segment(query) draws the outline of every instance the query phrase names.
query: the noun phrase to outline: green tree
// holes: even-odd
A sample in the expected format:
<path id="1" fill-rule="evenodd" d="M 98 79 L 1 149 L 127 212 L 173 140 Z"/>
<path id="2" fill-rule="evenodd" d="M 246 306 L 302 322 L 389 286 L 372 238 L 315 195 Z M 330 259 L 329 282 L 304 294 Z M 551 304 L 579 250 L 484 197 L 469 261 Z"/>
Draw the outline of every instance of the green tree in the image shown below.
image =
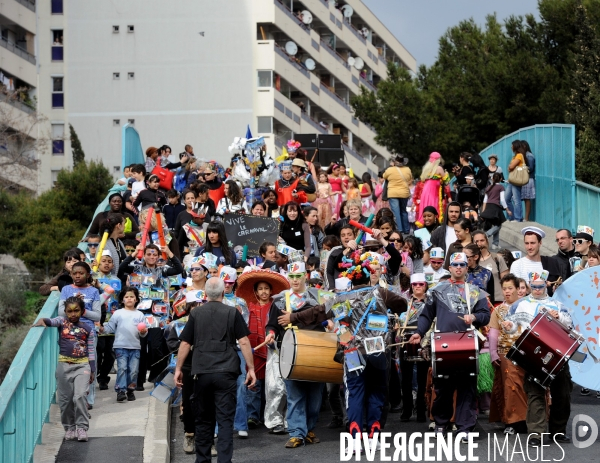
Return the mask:
<path id="1" fill-rule="evenodd" d="M 597 34 L 584 6 L 579 4 L 576 11 L 576 19 L 579 26 L 579 33 L 575 45 L 575 53 L 573 59 L 574 66 L 571 74 L 572 90 L 567 103 L 567 120 L 576 125 L 577 130 L 576 173 L 579 180 L 593 185 L 600 186 L 600 164 L 598 164 L 598 155 L 600 149 L 600 39 Z"/>
<path id="2" fill-rule="evenodd" d="M 74 167 L 76 167 L 85 160 L 85 154 L 82 147 L 81 143 L 75 130 L 73 126 L 69 123 L 71 145 L 73 162 Z"/>

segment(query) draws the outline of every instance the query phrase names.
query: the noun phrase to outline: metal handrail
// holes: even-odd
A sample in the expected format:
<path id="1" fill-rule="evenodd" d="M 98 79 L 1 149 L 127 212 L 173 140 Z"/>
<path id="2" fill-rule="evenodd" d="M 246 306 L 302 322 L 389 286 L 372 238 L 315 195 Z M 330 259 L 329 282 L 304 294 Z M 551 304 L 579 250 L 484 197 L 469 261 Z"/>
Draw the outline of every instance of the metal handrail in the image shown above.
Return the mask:
<path id="1" fill-rule="evenodd" d="M 305 77 L 309 78 L 309 72 L 305 67 L 294 60 L 291 59 L 290 56 L 285 53 L 280 47 L 277 43 L 274 43 L 274 46 L 276 53 L 285 58 L 291 63 L 295 65 L 295 68 L 303 74 L 305 75 Z"/>
<path id="2" fill-rule="evenodd" d="M 352 24 L 345 21 L 343 21 L 343 24 L 350 29 L 359 40 L 366 44 L 367 41 L 365 37 L 362 36 L 359 32 Z"/>
<path id="3" fill-rule="evenodd" d="M 334 49 L 322 39 L 320 41 L 324 48 L 335 58 L 348 69 L 350 69 L 350 66 L 344 58 Z"/>
<path id="4" fill-rule="evenodd" d="M 326 134 L 327 130 L 322 127 L 307 114 L 303 111 L 301 114 L 302 119 L 306 120 L 309 123 L 321 133 Z"/>
<path id="5" fill-rule="evenodd" d="M 366 165 L 366 160 L 361 156 L 352 148 L 348 145 L 342 141 L 343 149 L 346 151 L 354 157 L 358 159 L 359 162 Z"/>
<path id="6" fill-rule="evenodd" d="M 15 98 L 12 98 L 7 95 L 3 100 L 0 96 L 0 102 L 4 102 L 13 106 L 29 114 L 35 113 L 36 109 Z"/>
<path id="7" fill-rule="evenodd" d="M 351 107 L 344 101 L 342 97 L 341 97 L 336 93 L 332 91 L 322 82 L 320 82 L 320 87 L 328 93 L 340 104 L 350 111 Z"/>
<path id="8" fill-rule="evenodd" d="M 281 0 L 274 0 L 274 3 L 285 13 L 292 19 L 297 23 L 297 25 L 301 27 L 305 32 L 310 33 L 309 28 L 295 15 L 293 13 L 288 7 L 281 2 Z"/>
<path id="9" fill-rule="evenodd" d="M 34 12 L 35 12 L 35 2 L 30 0 L 16 0 L 16 1 L 29 9 Z"/>
<path id="10" fill-rule="evenodd" d="M 367 87 L 374 92 L 377 92 L 377 88 L 370 82 L 363 78 L 364 77 L 359 76 L 360 81 Z"/>
<path id="11" fill-rule="evenodd" d="M 37 63 L 36 62 L 35 56 L 30 54 L 30 53 L 13 43 L 2 37 L 0 37 L 0 45 L 19 56 L 33 64 Z"/>

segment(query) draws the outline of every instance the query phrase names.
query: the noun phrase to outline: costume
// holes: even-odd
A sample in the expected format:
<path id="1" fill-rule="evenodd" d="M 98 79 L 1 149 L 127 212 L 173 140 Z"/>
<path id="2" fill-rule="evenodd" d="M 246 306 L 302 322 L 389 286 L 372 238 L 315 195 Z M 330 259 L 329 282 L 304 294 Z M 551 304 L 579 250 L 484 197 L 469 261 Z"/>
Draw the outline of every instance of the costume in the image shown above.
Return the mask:
<path id="1" fill-rule="evenodd" d="M 333 214 L 338 218 L 340 213 L 340 208 L 343 201 L 342 194 L 343 191 L 342 186 L 342 177 L 335 177 L 329 174 L 328 178 L 331 188 L 334 193 L 339 192 L 340 194 L 333 196 Z"/>
<path id="2" fill-rule="evenodd" d="M 378 182 L 375 187 L 375 195 L 377 199 L 375 204 L 376 208 L 376 210 L 379 210 L 383 208 L 389 208 L 389 203 L 387 200 L 383 200 L 383 184 Z"/>
<path id="3" fill-rule="evenodd" d="M 419 228 L 424 227 L 423 218 L 423 212 L 425 207 L 432 206 L 439 212 L 439 223 L 444 224 L 444 213 L 448 200 L 451 196 L 449 185 L 449 175 L 445 171 L 443 176 L 436 174 L 434 169 L 434 173 L 424 181 L 419 181 L 416 186 L 413 197 L 413 201 L 416 207 L 416 216 L 415 225 Z"/>
<path id="4" fill-rule="evenodd" d="M 337 196 L 332 196 L 331 184 L 327 183 L 317 183 L 317 199 L 312 204 L 318 211 L 319 226 L 324 229 L 326 225 L 330 223 L 333 212 L 333 208 L 335 203 L 333 200 Z"/>
<path id="5" fill-rule="evenodd" d="M 433 321 L 437 316 L 436 329 L 441 332 L 465 331 L 470 327 L 458 317 L 470 314 L 475 317 L 474 328 L 484 326 L 489 322 L 490 314 L 485 292 L 476 287 L 459 281 L 450 280 L 441 282 L 429 291 L 428 297 L 419 318 L 417 333 L 423 338 L 431 326 Z M 458 432 L 468 432 L 472 430 L 476 422 L 477 377 L 467 376 L 458 373 L 441 378 L 434 378 L 434 386 L 436 397 L 433 404 L 432 411 L 435 420 L 436 432 L 443 433 L 450 421 L 453 410 L 452 406 L 454 391 L 457 390 L 455 419 Z"/>
<path id="6" fill-rule="evenodd" d="M 371 192 L 366 188 L 366 184 L 360 184 L 359 187 L 361 199 L 362 207 L 362 215 L 368 216 L 376 212 L 375 204 L 372 198 Z"/>

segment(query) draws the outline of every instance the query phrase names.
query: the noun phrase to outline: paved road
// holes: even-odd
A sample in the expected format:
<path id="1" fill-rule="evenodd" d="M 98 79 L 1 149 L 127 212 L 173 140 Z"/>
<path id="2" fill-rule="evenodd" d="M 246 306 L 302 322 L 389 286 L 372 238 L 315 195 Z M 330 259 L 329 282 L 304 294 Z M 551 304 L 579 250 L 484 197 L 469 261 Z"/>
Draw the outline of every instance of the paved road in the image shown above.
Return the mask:
<path id="1" fill-rule="evenodd" d="M 326 426 L 330 418 L 329 411 L 323 411 L 315 432 L 322 439 L 320 444 L 312 445 L 296 449 L 287 449 L 283 447 L 287 439 L 287 435 L 280 436 L 270 435 L 264 427 L 249 431 L 250 437 L 244 441 L 236 437 L 234 441 L 234 462 L 248 462 L 275 463 L 291 461 L 305 463 L 328 463 L 340 461 L 340 445 L 339 430 L 329 430 Z M 478 461 L 509 461 L 520 462 L 541 460 L 532 448 L 527 457 L 526 434 L 519 435 L 525 455 L 513 452 L 522 450 L 514 436 L 508 441 L 512 458 L 506 458 L 507 454 L 505 449 L 503 459 L 498 448 L 494 459 L 493 446 L 488 458 L 488 438 L 493 442 L 493 438 L 504 439 L 502 432 L 503 427 L 488 423 L 486 418 L 481 416 L 475 430 L 480 432 L 480 438 L 476 441 L 479 446 L 474 452 L 474 456 L 480 457 Z M 554 444 L 544 448 L 543 458 L 550 461 L 589 462 L 600 461 L 600 445 L 598 441 L 585 449 L 578 449 L 573 444 L 563 445 L 563 450 Z M 574 415 L 587 414 L 600 424 L 600 401 L 594 394 L 584 397 L 579 394 L 579 387 L 573 390 L 571 419 L 568 426 L 568 433 L 571 434 L 571 425 Z M 171 463 L 190 463 L 194 461 L 195 455 L 187 455 L 182 451 L 183 439 L 183 430 L 178 418 L 178 410 L 174 409 L 171 431 Z M 410 433 L 427 431 L 425 424 L 416 422 L 400 423 L 400 414 L 392 414 L 385 431 L 393 433 L 407 433 L 407 440 Z M 404 457 L 394 461 L 411 461 L 409 454 Z M 435 461 L 460 461 L 442 458 Z M 412 461 L 424 461 L 416 455 Z M 368 461 L 363 454 L 361 461 Z M 378 457 L 371 461 L 381 461 Z"/>

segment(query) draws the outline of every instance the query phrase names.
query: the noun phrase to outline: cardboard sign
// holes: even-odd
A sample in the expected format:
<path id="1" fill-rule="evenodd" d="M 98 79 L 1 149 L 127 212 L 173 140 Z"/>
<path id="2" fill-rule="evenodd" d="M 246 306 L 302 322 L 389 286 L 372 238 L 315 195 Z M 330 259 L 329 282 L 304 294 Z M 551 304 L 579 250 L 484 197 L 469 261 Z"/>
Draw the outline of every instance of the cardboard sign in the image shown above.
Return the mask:
<path id="1" fill-rule="evenodd" d="M 225 229 L 227 238 L 233 245 L 248 246 L 248 256 L 259 256 L 259 249 L 263 242 L 268 241 L 276 243 L 279 235 L 280 220 L 271 218 L 232 213 L 226 213 L 223 217 L 223 222 Z"/>

